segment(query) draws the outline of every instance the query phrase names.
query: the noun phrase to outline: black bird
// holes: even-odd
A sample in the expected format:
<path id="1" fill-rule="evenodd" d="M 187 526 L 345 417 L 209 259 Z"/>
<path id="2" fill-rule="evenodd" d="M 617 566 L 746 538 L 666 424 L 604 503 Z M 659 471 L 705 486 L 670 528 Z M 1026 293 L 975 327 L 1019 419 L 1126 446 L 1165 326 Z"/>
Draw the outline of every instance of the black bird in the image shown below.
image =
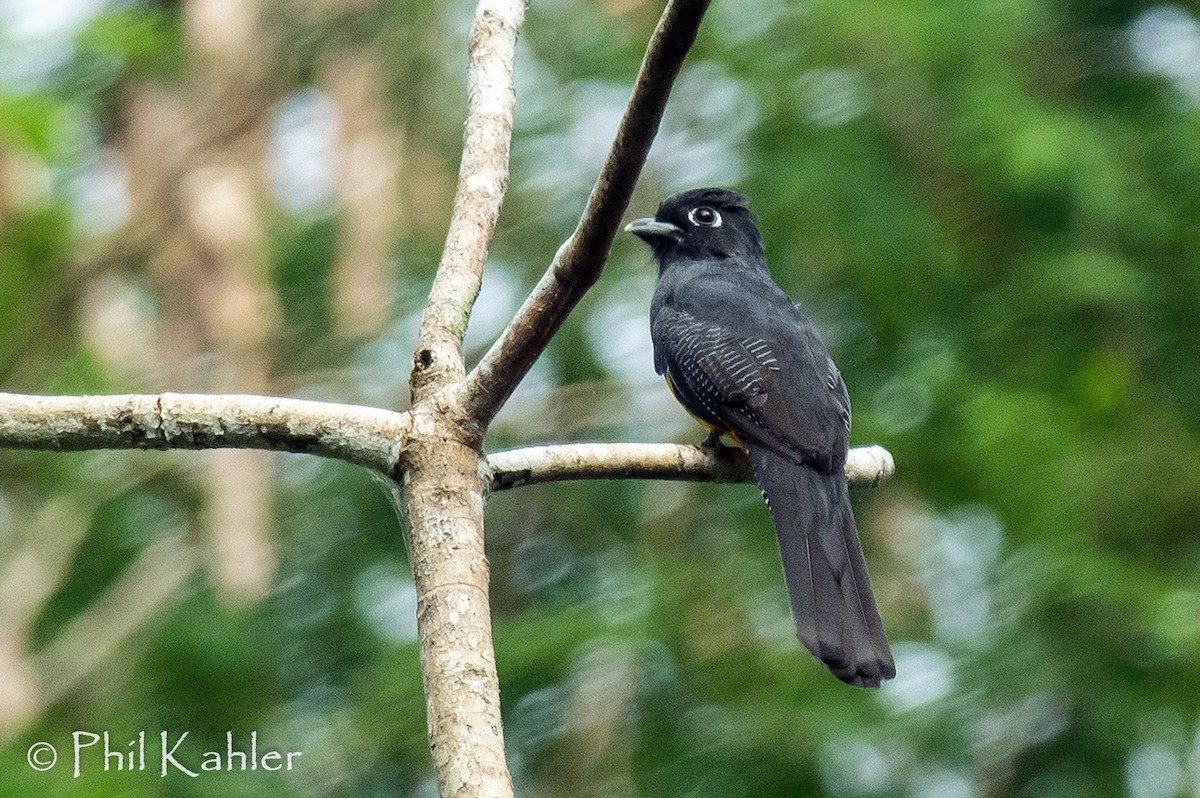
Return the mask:
<path id="1" fill-rule="evenodd" d="M 655 367 L 680 403 L 710 431 L 710 442 L 726 433 L 746 449 L 754 479 L 761 488 L 775 525 L 799 640 L 842 682 L 872 688 L 895 675 L 895 666 L 871 590 L 843 473 L 852 416 L 845 384 L 812 322 L 771 279 L 764 255 L 764 243 L 746 198 L 727 189 L 709 188 L 683 192 L 663 201 L 654 218 L 636 219 L 625 228 L 649 244 L 659 268 L 658 285 L 650 308 Z"/>

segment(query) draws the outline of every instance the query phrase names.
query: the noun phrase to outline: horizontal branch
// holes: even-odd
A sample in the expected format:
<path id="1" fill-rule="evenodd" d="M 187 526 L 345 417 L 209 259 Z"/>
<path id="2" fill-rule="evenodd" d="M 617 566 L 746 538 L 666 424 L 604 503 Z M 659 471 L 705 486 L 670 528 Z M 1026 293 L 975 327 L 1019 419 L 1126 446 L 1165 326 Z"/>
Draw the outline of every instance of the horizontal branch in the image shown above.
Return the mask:
<path id="1" fill-rule="evenodd" d="M 394 476 L 411 419 L 408 414 L 361 406 L 265 396 L 184 394 L 81 396 L 37 396 L 0 393 L 0 447 L 61 451 L 138 448 L 155 450 L 241 448 L 307 453 L 361 465 Z"/>
<path id="2" fill-rule="evenodd" d="M 467 405 L 471 416 L 485 428 L 585 293 L 598 279 L 656 133 L 675 79 L 694 40 L 710 0 L 671 0 L 650 40 L 627 107 L 610 150 L 574 233 L 559 249 L 546 272 L 503 333 L 467 378 Z"/>
<path id="3" fill-rule="evenodd" d="M 525 485 L 556 481 L 594 479 L 652 479 L 715 482 L 741 482 L 750 480 L 748 464 L 742 450 L 731 447 L 710 450 L 695 446 L 661 443 L 578 443 L 523 448 L 496 453 L 487 457 L 491 490 L 497 491 Z M 880 445 L 852 448 L 844 468 L 851 485 L 877 485 L 891 477 L 895 470 L 892 455 Z"/>

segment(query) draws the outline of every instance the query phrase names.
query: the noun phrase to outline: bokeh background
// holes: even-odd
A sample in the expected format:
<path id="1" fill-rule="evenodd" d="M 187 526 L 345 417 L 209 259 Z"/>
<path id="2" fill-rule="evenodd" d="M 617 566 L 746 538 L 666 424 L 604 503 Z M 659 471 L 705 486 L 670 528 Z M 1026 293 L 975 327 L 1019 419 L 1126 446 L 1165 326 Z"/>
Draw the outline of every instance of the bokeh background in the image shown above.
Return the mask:
<path id="1" fill-rule="evenodd" d="M 715 2 L 677 88 L 630 213 L 646 214 L 670 191 L 714 183 L 744 190 L 761 218 L 774 275 L 820 322 L 855 400 L 854 444 L 883 443 L 899 464 L 894 481 L 854 495 L 864 543 L 900 675 L 880 692 L 853 691 L 828 676 L 795 641 L 769 519 L 753 487 L 634 482 L 545 485 L 494 496 L 487 513 L 498 657 L 513 777 L 521 796 L 1043 798 L 1200 796 L 1200 14 L 1196 6 L 1105 0 Z M 473 3 L 354 0 L 0 0 L 0 388 L 27 393 L 245 391 L 402 407 L 416 324 L 448 220 L 465 108 L 465 44 Z M 0 451 L 0 794 L 18 796 L 433 796 L 415 637 L 415 599 L 398 520 L 366 474 L 343 464 L 259 452 L 42 454 Z M 521 39 L 511 186 L 467 344 L 473 359 L 492 340 L 573 226 L 615 127 L 660 4 L 644 0 L 534 1 Z M 488 449 L 545 441 L 700 439 L 653 373 L 646 317 L 655 275 L 643 247 L 622 236 L 604 275 L 495 423 Z M 304 755 L 291 774 L 211 774 L 199 779 L 29 768 L 24 754 L 36 739 L 65 744 L 74 730 L 110 731 L 116 748 L 145 731 L 191 732 L 182 755 L 223 747 L 226 730 Z"/>

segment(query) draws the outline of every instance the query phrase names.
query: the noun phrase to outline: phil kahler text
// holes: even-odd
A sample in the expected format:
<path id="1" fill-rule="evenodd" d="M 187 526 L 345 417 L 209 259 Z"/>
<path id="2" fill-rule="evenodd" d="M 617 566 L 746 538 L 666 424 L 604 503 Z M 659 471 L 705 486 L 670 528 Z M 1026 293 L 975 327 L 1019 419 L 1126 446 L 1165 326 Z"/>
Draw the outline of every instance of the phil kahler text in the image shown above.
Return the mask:
<path id="1" fill-rule="evenodd" d="M 164 730 L 159 736 L 160 745 L 147 742 L 147 732 L 141 731 L 130 742 L 113 744 L 107 731 L 100 734 L 78 730 L 73 735 L 73 774 L 77 779 L 84 771 L 125 772 L 158 772 L 161 777 L 176 774 L 194 778 L 206 773 L 240 771 L 292 771 L 302 751 L 259 750 L 257 731 L 250 732 L 249 739 L 236 740 L 232 731 L 227 732 L 225 746 L 220 750 L 194 752 L 190 743 L 184 744 L 190 735 L 187 731 L 173 736 Z"/>

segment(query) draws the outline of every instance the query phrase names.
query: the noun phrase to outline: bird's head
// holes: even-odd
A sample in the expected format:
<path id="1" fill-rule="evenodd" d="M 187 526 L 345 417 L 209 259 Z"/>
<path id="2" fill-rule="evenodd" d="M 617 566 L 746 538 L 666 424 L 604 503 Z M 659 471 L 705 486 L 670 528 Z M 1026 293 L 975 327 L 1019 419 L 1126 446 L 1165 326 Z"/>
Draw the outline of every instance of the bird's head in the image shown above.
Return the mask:
<path id="1" fill-rule="evenodd" d="M 723 188 L 702 188 L 682 192 L 666 199 L 660 205 L 654 218 L 635 219 L 624 228 L 649 244 L 661 267 L 673 259 L 743 258 L 750 262 L 762 262 L 763 240 L 757 226 L 757 218 L 748 210 L 748 201 L 744 196 Z"/>

